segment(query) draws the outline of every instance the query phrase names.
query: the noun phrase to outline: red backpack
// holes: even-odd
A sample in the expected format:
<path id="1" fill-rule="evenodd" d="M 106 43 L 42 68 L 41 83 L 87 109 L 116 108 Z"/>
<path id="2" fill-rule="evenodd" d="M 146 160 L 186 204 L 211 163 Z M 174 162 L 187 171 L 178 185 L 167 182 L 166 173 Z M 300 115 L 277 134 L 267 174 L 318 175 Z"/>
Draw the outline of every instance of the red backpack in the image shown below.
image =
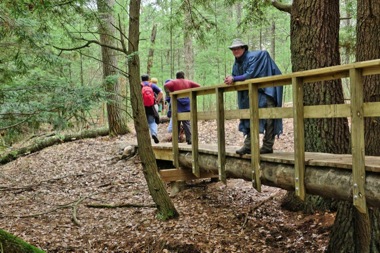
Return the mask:
<path id="1" fill-rule="evenodd" d="M 152 88 L 152 84 L 151 83 L 145 84 L 147 83 L 141 83 L 142 87 L 142 92 L 143 102 L 144 106 L 149 107 L 154 105 L 155 103 L 155 94 Z"/>

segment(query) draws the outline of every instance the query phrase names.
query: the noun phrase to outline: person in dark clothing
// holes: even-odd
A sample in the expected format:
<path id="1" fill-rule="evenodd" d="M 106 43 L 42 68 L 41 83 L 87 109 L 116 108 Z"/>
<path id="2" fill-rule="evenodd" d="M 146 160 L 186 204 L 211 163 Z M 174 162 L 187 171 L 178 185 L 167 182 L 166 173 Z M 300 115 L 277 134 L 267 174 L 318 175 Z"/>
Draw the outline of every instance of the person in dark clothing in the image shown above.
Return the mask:
<path id="1" fill-rule="evenodd" d="M 178 71 L 176 74 L 176 79 L 168 81 L 164 86 L 165 90 L 169 92 L 173 92 L 175 91 L 193 88 L 200 87 L 200 85 L 190 80 L 186 79 L 183 71 Z M 190 99 L 187 97 L 183 98 L 180 98 L 176 101 L 178 101 L 177 106 L 177 111 L 180 112 L 190 112 Z M 191 142 L 191 130 L 190 123 L 189 119 L 184 121 L 180 121 L 179 127 L 178 131 L 180 132 L 180 127 L 181 123 L 184 131 L 185 131 L 186 141 L 190 146 Z"/>
<path id="2" fill-rule="evenodd" d="M 165 100 L 163 95 L 161 101 L 158 101 L 158 111 L 159 113 L 163 111 L 164 110 L 164 106 Z M 159 86 L 158 83 L 158 79 L 154 77 L 152 77 L 150 81 L 152 82 L 150 83 L 157 85 L 155 86 Z"/>
<path id="3" fill-rule="evenodd" d="M 163 94 L 162 90 L 156 85 L 151 83 L 149 80 L 149 75 L 145 74 L 141 76 L 142 83 L 141 81 L 141 86 L 149 85 L 152 89 L 155 94 L 155 104 L 152 106 L 145 106 L 145 110 L 149 127 L 151 135 L 155 143 L 159 143 L 159 140 L 157 134 L 157 124 L 155 118 L 155 109 L 158 114 L 158 102 L 162 100 Z"/>
<path id="4" fill-rule="evenodd" d="M 234 39 L 231 46 L 228 47 L 232 52 L 235 58 L 232 70 L 232 75 L 227 76 L 224 81 L 228 85 L 232 85 L 238 81 L 243 81 L 249 79 L 276 75 L 280 75 L 281 72 L 266 50 L 248 51 L 248 45 L 240 39 Z M 260 154 L 269 153 L 273 153 L 273 148 L 275 136 L 282 133 L 282 119 L 260 119 L 260 132 L 264 134 L 263 143 L 260 149 Z M 282 106 L 282 99 L 283 89 L 281 85 L 277 87 L 267 87 L 259 90 L 259 108 L 280 107 Z M 244 144 L 240 149 L 236 150 L 237 155 L 251 154 L 250 119 L 241 119 L 239 125 L 239 131 L 241 131 L 245 137 Z M 249 99 L 248 90 L 238 91 L 238 103 L 239 109 L 245 109 L 249 108 Z"/>

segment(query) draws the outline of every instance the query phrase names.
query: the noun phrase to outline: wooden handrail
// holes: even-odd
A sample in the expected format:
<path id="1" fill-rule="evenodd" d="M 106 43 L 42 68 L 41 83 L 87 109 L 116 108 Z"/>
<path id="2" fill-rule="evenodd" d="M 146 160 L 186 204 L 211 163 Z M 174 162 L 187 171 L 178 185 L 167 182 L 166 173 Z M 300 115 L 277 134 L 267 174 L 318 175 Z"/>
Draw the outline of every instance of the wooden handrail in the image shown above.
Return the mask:
<path id="1" fill-rule="evenodd" d="M 225 140 L 224 119 L 251 119 L 251 136 L 252 140 L 251 145 L 252 154 L 251 158 L 253 186 L 259 191 L 261 190 L 260 173 L 260 167 L 258 120 L 264 118 L 293 118 L 294 125 L 295 193 L 303 200 L 305 196 L 305 188 L 304 184 L 305 170 L 304 125 L 304 118 L 329 118 L 348 117 L 352 118 L 351 137 L 352 143 L 353 203 L 360 212 L 365 213 L 367 209 L 364 191 L 365 183 L 364 140 L 364 117 L 380 117 L 380 102 L 369 102 L 363 103 L 363 76 L 380 74 L 380 59 L 310 70 L 281 75 L 251 79 L 231 85 L 220 84 L 173 92 L 171 94 L 173 122 L 173 162 L 175 166 L 179 167 L 178 157 L 179 153 L 178 144 L 178 120 L 190 120 L 193 133 L 192 142 L 193 173 L 199 177 L 200 175 L 198 163 L 198 139 L 197 120 L 218 120 L 218 157 L 219 179 L 225 182 L 226 178 L 224 165 L 225 157 Z M 351 85 L 351 104 L 316 105 L 304 106 L 303 95 L 303 87 L 305 83 L 349 78 Z M 257 98 L 259 88 L 278 86 L 291 85 L 293 90 L 293 107 L 279 108 L 258 108 Z M 224 110 L 224 94 L 228 92 L 240 91 L 241 90 L 249 90 L 250 98 L 250 109 Z M 196 104 L 197 96 L 216 95 L 217 107 L 215 111 L 199 112 Z M 177 98 L 190 97 L 191 105 L 191 112 L 183 113 L 177 113 Z"/>

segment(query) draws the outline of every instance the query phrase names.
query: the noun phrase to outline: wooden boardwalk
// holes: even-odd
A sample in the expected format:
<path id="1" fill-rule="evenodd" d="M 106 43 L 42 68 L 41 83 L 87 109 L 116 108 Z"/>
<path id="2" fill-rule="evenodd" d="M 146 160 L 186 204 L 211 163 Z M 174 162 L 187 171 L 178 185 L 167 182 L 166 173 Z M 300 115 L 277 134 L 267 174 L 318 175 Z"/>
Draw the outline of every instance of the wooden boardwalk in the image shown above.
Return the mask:
<path id="1" fill-rule="evenodd" d="M 263 176 L 263 163 L 271 163 L 275 161 L 282 165 L 292 165 L 293 173 L 294 187 L 295 194 L 301 199 L 305 200 L 306 188 L 311 186 L 305 180 L 312 180 L 305 175 L 310 172 L 310 167 L 314 166 L 344 170 L 350 173 L 349 182 L 344 184 L 345 190 L 350 192 L 355 207 L 362 213 L 367 213 L 366 194 L 372 194 L 368 190 L 368 178 L 367 174 L 379 171 L 377 158 L 365 157 L 365 139 L 364 118 L 380 118 L 380 102 L 364 102 L 364 77 L 380 74 L 380 59 L 369 61 L 297 72 L 288 74 L 251 79 L 229 85 L 223 84 L 171 92 L 173 132 L 172 155 L 175 167 L 180 167 L 179 157 L 186 147 L 179 147 L 178 140 L 178 122 L 184 120 L 190 120 L 192 135 L 191 165 L 193 174 L 199 177 L 201 172 L 201 164 L 200 157 L 216 150 L 198 144 L 198 120 L 216 120 L 217 124 L 218 152 L 217 166 L 219 179 L 226 183 L 227 161 L 235 158 L 234 162 L 239 163 L 245 158 L 236 159 L 235 152 L 225 145 L 225 127 L 223 123 L 227 119 L 250 119 L 251 148 L 252 152 L 250 170 L 253 186 L 261 192 L 261 181 L 268 179 Z M 350 118 L 350 143 L 352 155 L 317 154 L 305 152 L 305 120 L 311 118 Z M 259 119 L 278 119 L 280 118 L 293 118 L 294 144 L 294 154 L 290 153 L 265 155 L 261 156 L 259 152 Z M 343 78 L 349 79 L 350 87 L 350 103 L 326 104 L 306 105 L 304 99 L 304 86 L 310 83 L 322 84 L 330 80 L 338 80 Z M 261 88 L 280 86 L 291 86 L 293 107 L 259 108 L 258 95 Z M 250 94 L 249 109 L 228 109 L 225 105 L 225 94 L 244 90 Z M 183 97 L 190 97 L 190 112 L 183 113 L 177 111 L 177 100 Z M 213 97 L 215 102 L 215 108 L 198 108 L 198 100 L 205 96 Z M 318 178 L 311 178 L 317 183 Z M 166 155 L 167 160 L 171 155 Z M 332 180 L 329 184 L 335 184 Z"/>
<path id="2" fill-rule="evenodd" d="M 330 167 L 340 169 L 352 170 L 352 155 L 348 154 L 335 154 L 325 153 L 305 152 L 305 165 L 309 166 Z M 295 164 L 295 157 L 293 152 L 283 152 L 274 150 L 276 151 L 271 154 L 264 154 L 260 155 L 260 161 L 277 163 L 280 164 Z M 153 149 L 157 160 L 164 160 L 173 161 L 173 152 L 171 143 L 161 143 L 159 144 L 153 144 Z M 380 173 L 380 157 L 376 156 L 365 156 L 365 170 L 368 172 Z M 218 156 L 218 146 L 210 144 L 199 144 L 198 152 L 200 153 Z M 248 160 L 251 160 L 251 155 L 246 155 L 240 156 L 234 152 L 241 147 L 233 146 L 226 146 L 226 156 L 231 157 Z M 192 147 L 189 145 L 180 143 L 179 148 L 180 152 L 192 152 Z"/>
<path id="3" fill-rule="evenodd" d="M 354 190 L 355 186 L 352 171 L 352 156 L 347 154 L 343 155 L 305 152 L 305 165 L 304 186 L 306 193 L 340 200 L 353 201 L 354 197 Z M 217 145 L 211 145 L 199 144 L 198 151 L 198 163 L 200 171 L 200 176 L 198 177 L 193 174 L 193 165 L 192 146 L 182 143 L 178 145 L 179 151 L 177 159 L 180 166 L 176 169 L 174 165 L 169 169 L 163 169 L 159 171 L 161 177 L 164 181 L 191 180 L 202 178 L 209 178 L 218 177 L 218 171 L 219 169 Z M 281 188 L 287 190 L 295 191 L 297 187 L 297 177 L 295 167 L 295 159 L 294 153 L 275 151 L 274 153 L 260 155 L 259 168 L 260 166 L 259 174 L 261 182 L 266 185 Z M 380 207 L 380 157 L 368 156 L 365 159 L 365 166 L 366 174 L 363 180 L 365 183 L 363 191 L 366 197 L 366 201 L 369 206 Z M 254 175 L 251 160 L 251 155 L 247 155 L 241 156 L 236 154 L 235 150 L 240 147 L 226 146 L 225 168 L 226 178 L 238 178 L 246 180 L 254 180 L 253 175 Z M 171 143 L 152 144 L 154 153 L 159 164 L 161 160 L 172 163 L 174 159 L 173 154 L 173 149 Z"/>

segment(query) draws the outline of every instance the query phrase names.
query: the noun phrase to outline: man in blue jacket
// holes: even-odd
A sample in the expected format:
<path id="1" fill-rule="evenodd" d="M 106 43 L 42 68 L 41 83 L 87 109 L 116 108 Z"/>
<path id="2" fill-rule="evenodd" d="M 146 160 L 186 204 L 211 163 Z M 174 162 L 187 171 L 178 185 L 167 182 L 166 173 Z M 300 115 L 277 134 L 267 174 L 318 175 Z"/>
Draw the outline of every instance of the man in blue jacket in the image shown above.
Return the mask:
<path id="1" fill-rule="evenodd" d="M 232 52 L 235 58 L 235 61 L 232 70 L 232 75 L 227 76 L 224 81 L 227 85 L 231 85 L 237 81 L 243 81 L 249 79 L 276 75 L 280 75 L 281 72 L 267 51 L 260 50 L 252 51 L 248 51 L 248 45 L 240 39 L 234 39 L 231 46 L 228 47 Z M 282 133 L 282 119 L 260 119 L 260 133 L 264 133 L 263 143 L 260 149 L 260 154 L 269 153 L 273 153 L 273 148 L 275 136 Z M 276 87 L 268 87 L 259 90 L 259 108 L 280 107 L 282 106 L 282 86 Z M 243 148 L 236 150 L 237 155 L 251 154 L 250 119 L 241 119 L 239 125 L 239 131 L 241 131 L 245 137 Z M 249 109 L 249 99 L 248 90 L 238 91 L 238 103 L 239 109 Z"/>

